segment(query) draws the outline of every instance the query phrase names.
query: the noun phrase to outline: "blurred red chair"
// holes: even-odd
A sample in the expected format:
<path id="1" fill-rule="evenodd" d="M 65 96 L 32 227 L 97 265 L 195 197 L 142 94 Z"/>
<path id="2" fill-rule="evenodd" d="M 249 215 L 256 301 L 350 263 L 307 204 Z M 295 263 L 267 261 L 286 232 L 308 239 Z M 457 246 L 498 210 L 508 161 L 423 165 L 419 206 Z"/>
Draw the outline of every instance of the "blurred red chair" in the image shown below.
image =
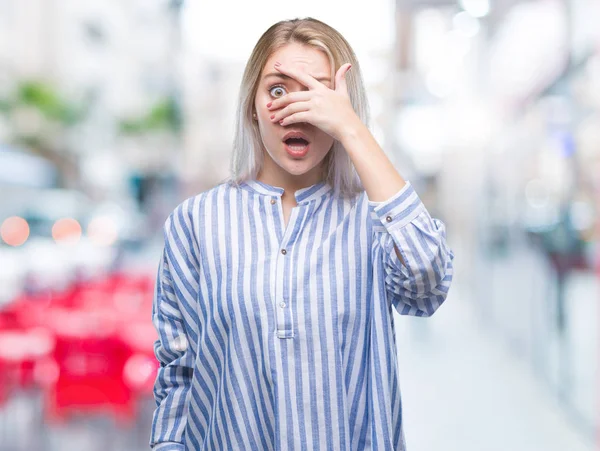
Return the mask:
<path id="1" fill-rule="evenodd" d="M 39 385 L 44 391 L 45 409 L 44 414 L 49 421 L 63 421 L 71 412 L 88 413 L 107 411 L 123 424 L 134 420 L 136 397 L 151 395 L 158 367 L 153 348 L 157 335 L 151 320 L 151 311 L 154 280 L 152 276 L 120 273 L 101 279 L 81 281 L 64 289 L 41 295 L 23 295 L 0 312 L 0 337 L 4 334 L 4 347 L 0 338 L 0 348 L 7 349 L 3 356 L 0 351 L 0 400 L 20 388 Z"/>
<path id="2" fill-rule="evenodd" d="M 10 328 L 12 329 L 2 328 L 0 332 L 0 366 L 2 370 L 1 380 L 6 396 L 14 394 L 18 391 L 38 387 L 38 370 L 37 365 L 52 354 L 55 344 L 54 338 L 47 330 L 40 328 L 20 329 Z"/>
<path id="3" fill-rule="evenodd" d="M 117 420 L 117 424 L 133 422 L 136 413 L 132 390 L 123 379 L 123 370 L 131 353 L 127 346 L 115 336 L 115 324 L 109 317 L 101 312 L 58 309 L 53 309 L 49 316 L 50 325 L 56 333 L 56 345 L 53 357 L 59 370 L 56 381 L 47 388 L 46 399 L 46 416 L 49 421 L 63 421 L 71 412 L 88 413 L 108 412 Z"/>

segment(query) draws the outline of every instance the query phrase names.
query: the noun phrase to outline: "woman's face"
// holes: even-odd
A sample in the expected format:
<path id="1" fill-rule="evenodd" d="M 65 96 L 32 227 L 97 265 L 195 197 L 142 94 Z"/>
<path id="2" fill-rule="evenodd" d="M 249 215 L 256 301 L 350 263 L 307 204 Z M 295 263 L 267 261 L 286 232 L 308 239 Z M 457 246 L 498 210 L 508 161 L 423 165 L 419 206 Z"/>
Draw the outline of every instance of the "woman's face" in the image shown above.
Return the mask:
<path id="1" fill-rule="evenodd" d="M 262 71 L 258 89 L 255 98 L 255 107 L 258 125 L 265 150 L 264 167 L 259 177 L 270 183 L 281 184 L 290 179 L 307 185 L 316 183 L 322 179 L 321 163 L 331 148 L 334 140 L 331 136 L 309 123 L 296 123 L 283 126 L 276 122 L 271 121 L 270 116 L 277 110 L 269 110 L 266 106 L 269 102 L 292 92 L 309 89 L 294 79 L 287 78 L 273 67 L 277 60 L 284 66 L 291 67 L 307 73 L 320 80 L 326 86 L 332 89 L 334 80 L 330 80 L 330 65 L 327 56 L 322 52 L 312 47 L 296 43 L 289 43 L 271 55 Z M 291 131 L 298 131 L 303 133 L 309 141 L 308 151 L 305 155 L 299 154 L 291 154 L 286 150 L 285 135 Z"/>

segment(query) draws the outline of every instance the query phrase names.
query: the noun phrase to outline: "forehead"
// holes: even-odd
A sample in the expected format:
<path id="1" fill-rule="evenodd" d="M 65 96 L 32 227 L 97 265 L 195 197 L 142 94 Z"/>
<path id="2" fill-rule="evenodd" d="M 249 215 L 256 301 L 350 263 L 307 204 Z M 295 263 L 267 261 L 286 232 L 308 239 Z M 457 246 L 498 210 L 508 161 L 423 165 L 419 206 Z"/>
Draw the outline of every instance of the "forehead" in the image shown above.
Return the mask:
<path id="1" fill-rule="evenodd" d="M 273 72 L 277 72 L 274 68 L 274 64 L 277 60 L 283 65 L 304 71 L 314 76 L 329 76 L 330 72 L 330 66 L 328 58 L 325 53 L 313 47 L 296 43 L 291 43 L 280 48 L 269 57 L 262 72 L 261 77 L 263 77 L 267 74 Z"/>

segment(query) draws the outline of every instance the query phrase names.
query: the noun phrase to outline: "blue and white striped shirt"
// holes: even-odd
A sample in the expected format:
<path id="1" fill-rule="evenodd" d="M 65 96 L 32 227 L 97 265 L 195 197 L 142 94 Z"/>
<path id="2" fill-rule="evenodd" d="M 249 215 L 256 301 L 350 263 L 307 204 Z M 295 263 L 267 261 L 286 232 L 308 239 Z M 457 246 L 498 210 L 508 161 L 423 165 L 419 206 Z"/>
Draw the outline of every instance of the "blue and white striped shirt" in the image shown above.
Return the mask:
<path id="1" fill-rule="evenodd" d="M 405 315 L 430 316 L 445 301 L 452 279 L 454 254 L 447 244 L 444 222 L 431 217 L 410 183 L 384 202 L 370 202 L 364 191 L 352 198 L 339 197 L 326 181 L 295 192 L 296 204 L 285 227 L 281 197 L 285 189 L 251 179 L 238 187 L 225 183 L 187 199 L 176 207 L 164 224 L 165 245 L 158 271 L 152 318 L 159 335 L 154 351 L 160 364 L 154 392 L 156 402 L 150 443 L 157 450 L 405 450 L 392 308 Z M 407 266 L 397 258 L 395 244 Z"/>

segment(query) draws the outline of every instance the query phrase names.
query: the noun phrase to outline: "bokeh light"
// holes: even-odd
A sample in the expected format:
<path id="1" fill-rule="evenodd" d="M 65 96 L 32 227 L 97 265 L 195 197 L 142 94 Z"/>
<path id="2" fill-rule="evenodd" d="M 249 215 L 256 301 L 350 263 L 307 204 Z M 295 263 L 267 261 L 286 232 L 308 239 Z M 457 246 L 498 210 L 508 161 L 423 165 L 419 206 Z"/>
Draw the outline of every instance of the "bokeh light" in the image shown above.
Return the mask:
<path id="1" fill-rule="evenodd" d="M 64 244 L 73 244 L 79 241 L 81 237 L 82 233 L 82 228 L 78 221 L 72 218 L 64 218 L 56 221 L 52 228 L 52 236 L 57 243 Z"/>
<path id="2" fill-rule="evenodd" d="M 118 234 L 115 222 L 111 217 L 101 216 L 100 217 L 96 217 L 89 222 L 87 229 L 87 236 L 95 245 L 108 246 L 112 245 L 117 241 Z"/>
<path id="3" fill-rule="evenodd" d="M 20 246 L 26 242 L 30 234 L 29 226 L 26 220 L 20 217 L 15 216 L 5 219 L 0 227 L 0 235 L 4 241 L 6 243 L 11 246 Z"/>

